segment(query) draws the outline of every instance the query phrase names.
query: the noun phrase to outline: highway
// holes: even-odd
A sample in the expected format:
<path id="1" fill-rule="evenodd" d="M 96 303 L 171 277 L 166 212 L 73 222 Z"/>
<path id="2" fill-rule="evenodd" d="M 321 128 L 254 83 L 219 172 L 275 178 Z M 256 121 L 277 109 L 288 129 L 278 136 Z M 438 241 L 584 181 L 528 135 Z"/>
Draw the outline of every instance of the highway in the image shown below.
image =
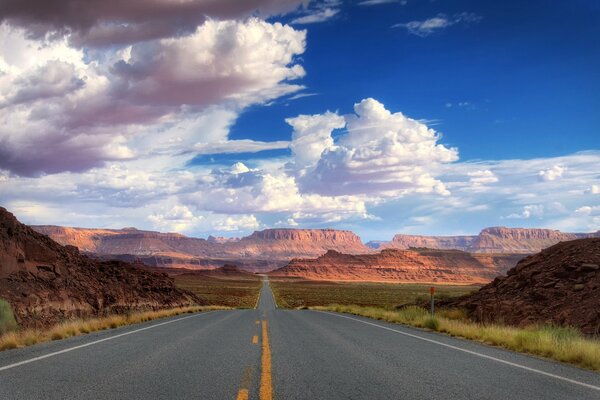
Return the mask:
<path id="1" fill-rule="evenodd" d="M 262 400 L 279 399 L 479 399 L 501 400 L 514 399 L 562 399 L 569 400 L 600 399 L 600 374 L 447 336 L 354 316 L 305 310 L 299 311 L 277 309 L 267 282 L 265 281 L 257 309 L 208 312 L 174 317 L 37 345 L 25 348 L 0 352 L 0 399 L 258 399 Z"/>

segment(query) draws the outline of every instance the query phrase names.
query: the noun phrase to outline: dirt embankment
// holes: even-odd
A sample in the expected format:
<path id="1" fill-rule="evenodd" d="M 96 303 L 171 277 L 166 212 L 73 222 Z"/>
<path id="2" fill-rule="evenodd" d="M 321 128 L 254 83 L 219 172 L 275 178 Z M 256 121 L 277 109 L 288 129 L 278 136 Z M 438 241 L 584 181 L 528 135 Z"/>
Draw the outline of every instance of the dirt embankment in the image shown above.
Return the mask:
<path id="1" fill-rule="evenodd" d="M 600 238 L 588 238 L 559 243 L 519 262 L 516 267 L 508 271 L 507 276 L 498 278 L 470 296 L 444 302 L 444 306 L 457 306 L 467 308 L 475 319 L 482 322 L 495 321 L 521 326 L 537 323 L 553 324 L 573 326 L 588 334 L 600 334 Z"/>
<path id="2" fill-rule="evenodd" d="M 11 213 L 0 207 L 0 298 L 6 299 L 11 305 L 20 325 L 26 327 L 45 326 L 75 317 L 86 317 L 134 311 L 185 306 L 197 303 L 198 299 L 193 295 L 176 288 L 171 278 L 166 275 L 145 270 L 128 263 L 117 261 L 97 261 L 81 255 L 76 247 L 60 245 L 49 238 L 20 223 Z"/>

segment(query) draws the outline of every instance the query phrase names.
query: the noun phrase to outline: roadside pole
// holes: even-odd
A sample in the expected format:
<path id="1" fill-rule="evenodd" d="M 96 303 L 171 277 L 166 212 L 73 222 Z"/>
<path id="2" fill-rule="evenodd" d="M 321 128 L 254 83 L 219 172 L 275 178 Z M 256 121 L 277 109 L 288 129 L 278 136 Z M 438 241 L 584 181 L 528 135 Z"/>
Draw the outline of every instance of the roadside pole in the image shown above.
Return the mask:
<path id="1" fill-rule="evenodd" d="M 431 316 L 434 317 L 435 312 L 434 299 L 435 287 L 431 286 L 430 288 L 431 304 Z"/>

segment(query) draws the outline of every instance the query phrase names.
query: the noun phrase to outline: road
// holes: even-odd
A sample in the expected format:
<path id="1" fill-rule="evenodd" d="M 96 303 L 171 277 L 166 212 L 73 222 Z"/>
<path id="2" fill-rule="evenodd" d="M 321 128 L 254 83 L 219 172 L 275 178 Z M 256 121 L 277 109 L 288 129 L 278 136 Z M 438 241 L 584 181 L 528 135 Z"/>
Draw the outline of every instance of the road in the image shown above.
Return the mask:
<path id="1" fill-rule="evenodd" d="M 217 311 L 181 316 L 91 334 L 0 353 L 0 399 L 258 399 L 262 400 L 279 399 L 478 399 L 502 400 L 513 399 L 600 399 L 600 374 L 438 334 L 354 316 L 305 310 L 299 311 L 277 309 L 266 281 L 256 310 Z"/>

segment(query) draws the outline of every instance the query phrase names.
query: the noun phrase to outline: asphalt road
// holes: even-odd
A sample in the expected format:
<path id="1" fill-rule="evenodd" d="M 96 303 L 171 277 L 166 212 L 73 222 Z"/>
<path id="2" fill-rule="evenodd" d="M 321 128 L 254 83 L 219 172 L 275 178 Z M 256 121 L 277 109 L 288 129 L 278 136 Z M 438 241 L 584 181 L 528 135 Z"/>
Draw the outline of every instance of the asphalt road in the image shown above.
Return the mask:
<path id="1" fill-rule="evenodd" d="M 0 399 L 307 399 L 492 399 L 496 400 L 517 399 L 600 399 L 600 374 L 437 334 L 349 315 L 307 311 L 277 310 L 266 282 L 257 309 L 209 312 L 165 319 L 0 353 Z"/>

